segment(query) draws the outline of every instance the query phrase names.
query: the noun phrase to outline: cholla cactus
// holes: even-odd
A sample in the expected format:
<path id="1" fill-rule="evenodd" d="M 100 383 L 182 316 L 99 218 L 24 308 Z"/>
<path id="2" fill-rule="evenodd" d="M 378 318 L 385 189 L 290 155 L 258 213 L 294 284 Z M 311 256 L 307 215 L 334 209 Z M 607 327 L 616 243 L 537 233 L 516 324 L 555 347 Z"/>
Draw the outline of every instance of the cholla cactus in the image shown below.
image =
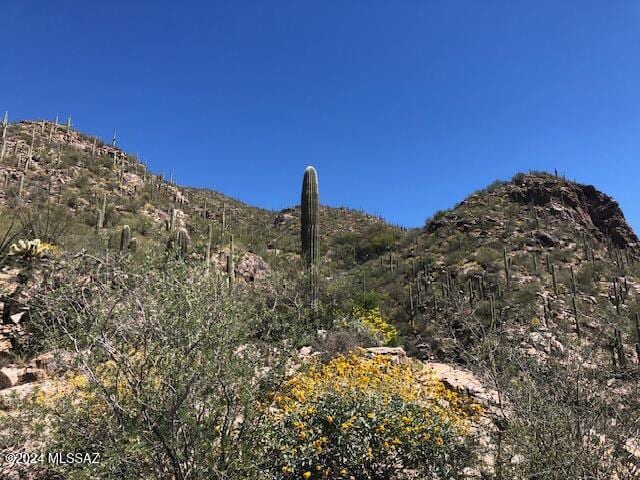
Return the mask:
<path id="1" fill-rule="evenodd" d="M 39 239 L 34 239 L 32 240 L 20 240 L 10 246 L 9 255 L 23 258 L 29 260 L 41 258 L 55 249 L 51 244 L 44 243 Z"/>

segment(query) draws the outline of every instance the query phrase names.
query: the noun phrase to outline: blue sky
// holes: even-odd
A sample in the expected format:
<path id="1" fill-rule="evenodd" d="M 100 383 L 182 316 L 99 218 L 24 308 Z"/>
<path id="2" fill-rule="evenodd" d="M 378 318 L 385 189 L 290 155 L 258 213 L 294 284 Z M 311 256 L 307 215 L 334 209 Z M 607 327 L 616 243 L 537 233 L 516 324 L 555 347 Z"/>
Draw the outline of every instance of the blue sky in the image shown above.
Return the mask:
<path id="1" fill-rule="evenodd" d="M 434 211 L 452 206 L 472 191 L 530 169 L 558 170 L 573 179 L 594 185 L 617 198 L 635 229 L 640 231 L 640 51 L 640 2 L 633 0 L 464 0 L 182 1 L 143 1 L 1 0 L 3 45 L 0 63 L 0 110 L 9 110 L 11 119 L 73 117 L 76 128 L 109 139 L 116 128 L 121 146 L 147 160 L 155 171 L 172 171 L 180 183 L 210 187 L 255 205 L 277 209 L 297 203 L 303 170 L 310 163 L 318 168 L 322 203 L 362 208 L 409 227 L 421 225 Z"/>

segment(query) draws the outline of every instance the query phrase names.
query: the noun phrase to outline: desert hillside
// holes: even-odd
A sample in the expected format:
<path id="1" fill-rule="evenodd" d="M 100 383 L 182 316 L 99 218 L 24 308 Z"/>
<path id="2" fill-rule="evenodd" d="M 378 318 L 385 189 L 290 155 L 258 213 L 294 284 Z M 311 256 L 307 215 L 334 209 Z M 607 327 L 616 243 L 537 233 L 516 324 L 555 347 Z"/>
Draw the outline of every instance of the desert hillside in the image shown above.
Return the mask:
<path id="1" fill-rule="evenodd" d="M 4 126 L 0 159 L 0 449 L 4 452 L 99 452 L 100 463 L 67 464 L 45 461 L 0 466 L 1 478 L 358 479 L 632 479 L 640 475 L 640 243 L 616 201 L 596 188 L 545 172 L 518 173 L 509 181 L 495 183 L 427 220 L 423 228 L 405 229 L 360 211 L 322 206 L 305 221 L 307 202 L 278 212 L 249 205 L 216 191 L 184 187 L 157 173 L 118 147 L 54 121 L 24 121 Z M 307 221 L 312 221 L 314 253 L 301 242 Z"/>

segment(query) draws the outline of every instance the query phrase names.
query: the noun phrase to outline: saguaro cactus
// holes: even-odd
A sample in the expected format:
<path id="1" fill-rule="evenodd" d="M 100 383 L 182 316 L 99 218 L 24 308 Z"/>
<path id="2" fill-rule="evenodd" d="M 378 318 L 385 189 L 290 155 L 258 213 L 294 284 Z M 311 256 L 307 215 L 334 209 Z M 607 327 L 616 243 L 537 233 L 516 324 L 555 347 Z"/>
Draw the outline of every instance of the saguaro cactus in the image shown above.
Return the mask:
<path id="1" fill-rule="evenodd" d="M 122 252 L 127 250 L 131 241 L 131 231 L 129 226 L 128 225 L 124 225 L 121 231 L 120 244 L 120 248 L 118 249 Z"/>
<path id="2" fill-rule="evenodd" d="M 510 271 L 507 253 L 506 248 L 503 248 L 503 258 L 505 274 L 505 279 L 508 286 L 510 282 Z"/>
<path id="3" fill-rule="evenodd" d="M 23 173 L 20 178 L 18 192 L 18 198 L 22 198 L 22 196 L 24 188 L 25 177 L 24 173 Z"/>
<path id="4" fill-rule="evenodd" d="M 177 225 L 177 211 L 175 208 L 171 208 L 171 212 L 169 227 L 170 230 L 175 230 L 175 229 Z"/>
<path id="5" fill-rule="evenodd" d="M 103 228 L 104 228 L 106 213 L 106 209 L 107 203 L 106 192 L 103 196 L 102 205 L 100 209 L 98 209 L 96 225 L 96 233 L 97 233 Z"/>
<path id="6" fill-rule="evenodd" d="M 312 306 L 316 306 L 318 293 L 317 290 L 317 273 L 319 257 L 319 232 L 318 228 L 319 214 L 319 201 L 318 178 L 317 173 L 314 167 L 308 166 L 304 173 L 301 198 L 301 234 L 302 254 L 307 266 L 309 270 Z"/>
<path id="7" fill-rule="evenodd" d="M 25 173 L 27 172 L 30 165 L 31 160 L 34 154 L 34 150 L 35 138 L 36 128 L 35 123 L 32 129 L 32 132 L 29 147 L 24 169 Z"/>
<path id="8" fill-rule="evenodd" d="M 207 240 L 205 256 L 205 264 L 206 272 L 208 273 L 210 269 L 210 261 L 211 249 L 213 237 L 213 228 L 211 224 L 207 224 Z"/>
<path id="9" fill-rule="evenodd" d="M 317 171 L 310 165 L 305 171 L 303 179 L 301 202 L 301 239 L 303 256 L 309 266 L 317 266 L 319 254 L 318 235 L 319 199 Z"/>
<path id="10" fill-rule="evenodd" d="M 190 240 L 189 234 L 185 228 L 179 228 L 177 235 L 177 244 L 179 252 L 182 257 L 186 257 L 188 251 Z"/>
<path id="11" fill-rule="evenodd" d="M 223 203 L 223 207 L 221 219 L 222 227 L 223 232 L 226 228 L 226 203 Z"/>
<path id="12" fill-rule="evenodd" d="M 8 111 L 6 111 L 3 118 L 2 125 L 2 131 L 1 135 L 2 145 L 0 148 L 0 162 L 2 162 L 6 151 L 6 137 L 8 126 Z"/>
<path id="13" fill-rule="evenodd" d="M 97 209 L 96 212 L 96 220 L 95 231 L 97 235 L 99 233 L 103 223 L 104 222 L 104 218 L 103 213 L 101 209 Z"/>
<path id="14" fill-rule="evenodd" d="M 618 364 L 623 370 L 626 366 L 626 356 L 623 345 L 622 336 L 620 330 L 616 327 L 614 330 L 614 348 L 616 352 L 618 359 Z"/>
<path id="15" fill-rule="evenodd" d="M 235 283 L 235 277 L 234 254 L 234 239 L 233 235 L 230 235 L 230 242 L 229 253 L 227 256 L 227 274 L 229 286 L 231 288 L 233 288 Z"/>
<path id="16" fill-rule="evenodd" d="M 574 316 L 576 331 L 576 333 L 579 340 L 581 338 L 581 334 L 580 325 L 577 306 L 576 300 L 576 296 L 572 294 L 571 300 L 572 304 L 572 308 Z"/>

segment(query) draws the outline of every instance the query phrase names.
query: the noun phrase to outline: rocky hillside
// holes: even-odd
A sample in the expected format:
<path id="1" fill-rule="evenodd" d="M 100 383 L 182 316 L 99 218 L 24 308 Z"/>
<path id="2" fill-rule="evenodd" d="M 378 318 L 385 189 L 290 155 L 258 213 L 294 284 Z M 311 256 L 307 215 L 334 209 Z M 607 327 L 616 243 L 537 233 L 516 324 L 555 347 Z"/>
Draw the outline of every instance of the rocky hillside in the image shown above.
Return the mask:
<path id="1" fill-rule="evenodd" d="M 107 248 L 118 248 L 122 226 L 129 225 L 139 251 L 167 246 L 180 228 L 186 228 L 192 253 L 204 259 L 208 224 L 212 227 L 212 264 L 220 270 L 226 269 L 226 258 L 233 238 L 236 261 L 234 268 L 238 278 L 251 283 L 273 267 L 290 268 L 289 256 L 299 256 L 299 212 L 294 208 L 276 212 L 250 206 L 215 191 L 182 187 L 152 172 L 134 156 L 117 147 L 63 125 L 45 121 L 24 121 L 8 126 L 0 169 L 0 231 L 8 233 L 0 247 L 0 254 L 6 254 L 11 243 L 19 238 L 35 237 L 69 251 L 103 252 Z M 5 324 L 0 331 L 0 351 L 7 351 L 20 335 L 21 320 L 28 308 L 29 291 L 34 281 L 25 279 L 20 268 L 7 266 L 0 275 L 3 301 L 0 305 Z M 323 207 L 321 211 L 323 249 L 328 267 L 332 268 L 332 239 L 347 235 L 360 235 L 372 229 L 401 233 L 399 228 L 389 226 L 379 218 L 351 209 Z"/>
<path id="2" fill-rule="evenodd" d="M 505 395 L 505 418 L 514 432 L 512 448 L 521 452 L 525 472 L 537 472 L 535 462 L 550 463 L 544 452 L 566 449 L 569 442 L 555 434 L 564 428 L 555 423 L 559 415 L 576 423 L 570 434 L 579 437 L 584 430 L 602 436 L 619 436 L 616 451 L 637 467 L 640 454 L 638 386 L 640 375 L 640 243 L 615 200 L 591 186 L 582 185 L 545 173 L 518 174 L 509 182 L 500 182 L 474 194 L 449 211 L 437 213 L 421 230 L 411 232 L 381 260 L 361 266 L 358 275 L 365 275 L 386 300 L 390 313 L 401 327 L 409 349 L 417 357 L 466 365 Z M 608 454 L 603 451 L 599 460 L 606 465 Z M 601 471 L 592 478 L 611 478 Z M 638 470 L 629 473 L 621 478 L 634 478 Z M 538 478 L 563 478 L 550 475 Z"/>
<path id="3" fill-rule="evenodd" d="M 436 366 L 453 378 L 471 378 L 466 393 L 492 397 L 490 426 L 475 457 L 482 465 L 470 470 L 477 478 L 635 478 L 640 461 L 638 381 L 640 377 L 640 240 L 626 222 L 617 202 L 595 188 L 544 173 L 528 173 L 476 192 L 449 211 L 439 212 L 420 229 L 396 228 L 373 216 L 349 209 L 322 207 L 320 214 L 321 236 L 320 307 L 303 320 L 314 328 L 296 341 L 306 357 L 344 352 L 355 346 L 372 347 L 355 312 L 375 312 L 373 325 L 384 333 L 384 343 L 401 345 L 412 357 Z M 182 187 L 159 175 L 116 146 L 55 123 L 26 121 L 9 125 L 0 163 L 0 282 L 1 308 L 0 349 L 7 374 L 0 376 L 0 389 L 35 382 L 54 374 L 50 352 L 43 351 L 29 325 L 34 299 L 67 271 L 64 282 L 91 283 L 98 273 L 69 279 L 81 258 L 86 263 L 105 256 L 142 266 L 155 253 L 179 249 L 193 270 L 203 265 L 247 287 L 268 292 L 272 313 L 284 304 L 302 313 L 305 296 L 299 247 L 299 207 L 276 212 L 253 207 L 214 191 Z M 47 255 L 35 255 L 28 246 L 17 255 L 8 255 L 17 240 L 36 238 L 47 244 Z M 271 335 L 282 327 L 275 322 L 256 331 L 255 336 Z M 465 393 L 464 382 L 452 382 L 459 393 Z M 549 452 L 566 452 L 559 459 Z"/>

